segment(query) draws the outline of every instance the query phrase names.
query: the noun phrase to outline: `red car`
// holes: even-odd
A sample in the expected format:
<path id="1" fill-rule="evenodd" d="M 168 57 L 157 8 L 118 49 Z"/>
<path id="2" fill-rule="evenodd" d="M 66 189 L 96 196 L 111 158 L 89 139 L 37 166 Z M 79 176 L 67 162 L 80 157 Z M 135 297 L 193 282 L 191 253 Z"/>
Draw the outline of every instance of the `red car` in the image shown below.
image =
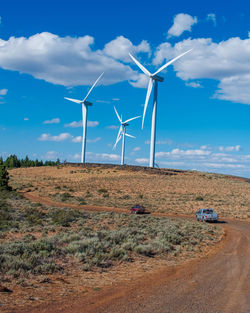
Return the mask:
<path id="1" fill-rule="evenodd" d="M 142 205 L 136 204 L 138 205 L 134 205 L 130 210 L 130 213 L 135 214 L 141 214 L 145 213 L 145 209 Z"/>

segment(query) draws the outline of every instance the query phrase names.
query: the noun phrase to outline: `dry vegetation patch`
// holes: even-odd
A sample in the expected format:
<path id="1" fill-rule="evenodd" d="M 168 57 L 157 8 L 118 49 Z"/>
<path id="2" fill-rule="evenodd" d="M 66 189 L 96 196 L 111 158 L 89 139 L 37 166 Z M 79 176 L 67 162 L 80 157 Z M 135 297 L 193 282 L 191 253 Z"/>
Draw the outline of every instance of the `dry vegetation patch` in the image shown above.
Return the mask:
<path id="1" fill-rule="evenodd" d="M 11 185 L 19 191 L 27 191 L 32 193 L 41 197 L 49 197 L 54 200 L 60 202 L 114 207 L 127 208 L 137 203 L 143 204 L 149 211 L 173 214 L 193 214 L 202 207 L 212 207 L 218 212 L 221 218 L 225 217 L 242 218 L 250 218 L 250 184 L 246 180 L 223 175 L 184 171 L 158 170 L 151 171 L 138 168 L 126 168 L 122 169 L 118 166 L 111 167 L 99 166 L 92 167 L 70 166 L 62 166 L 58 167 L 24 168 L 10 170 L 11 181 Z"/>
<path id="2" fill-rule="evenodd" d="M 1 306 L 5 311 L 15 305 L 23 305 L 28 301 L 46 301 L 50 299 L 55 299 L 72 292 L 86 292 L 121 279 L 127 279 L 130 271 L 145 272 L 160 264 L 167 264 L 179 262 L 180 260 L 192 258 L 220 240 L 223 233 L 221 227 L 189 220 L 152 217 L 148 215 L 141 216 L 122 214 L 116 214 L 112 212 L 92 213 L 65 208 L 46 208 L 39 204 L 33 204 L 14 192 L 1 192 L 0 197 L 0 274 L 1 286 L 14 292 L 7 295 L 2 294 Z M 101 193 L 107 192 L 102 189 Z"/>

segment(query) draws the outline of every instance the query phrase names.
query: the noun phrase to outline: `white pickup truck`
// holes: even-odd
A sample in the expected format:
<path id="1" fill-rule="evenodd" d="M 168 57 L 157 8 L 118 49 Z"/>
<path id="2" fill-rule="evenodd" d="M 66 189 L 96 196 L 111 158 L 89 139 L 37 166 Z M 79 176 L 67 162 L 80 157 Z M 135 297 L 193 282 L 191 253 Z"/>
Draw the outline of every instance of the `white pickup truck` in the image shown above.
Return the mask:
<path id="1" fill-rule="evenodd" d="M 214 213 L 213 209 L 209 208 L 203 208 L 205 209 L 200 209 L 200 210 L 196 212 L 196 217 L 197 221 L 206 221 L 217 222 L 218 220 L 218 214 L 216 213 Z"/>

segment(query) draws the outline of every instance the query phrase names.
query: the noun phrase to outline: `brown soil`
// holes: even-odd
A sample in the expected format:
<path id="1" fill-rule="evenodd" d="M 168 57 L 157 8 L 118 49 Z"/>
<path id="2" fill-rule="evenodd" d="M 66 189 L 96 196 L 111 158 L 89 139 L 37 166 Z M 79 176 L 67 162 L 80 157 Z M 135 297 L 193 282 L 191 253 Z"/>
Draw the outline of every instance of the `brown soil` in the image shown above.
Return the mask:
<path id="1" fill-rule="evenodd" d="M 35 168 L 26 168 L 14 169 L 10 171 L 11 185 L 19 191 L 27 192 L 31 192 L 33 196 L 37 196 L 58 202 L 70 203 L 79 205 L 86 204 L 90 207 L 105 207 L 109 210 L 115 208 L 129 209 L 133 205 L 137 203 L 141 203 L 150 211 L 159 213 L 192 215 L 201 208 L 208 207 L 214 208 L 222 218 L 228 217 L 244 219 L 250 218 L 250 185 L 248 180 L 236 177 L 229 176 L 196 172 L 180 171 L 161 169 L 147 169 L 136 167 L 122 167 L 89 166 L 84 167 L 78 166 L 45 167 Z"/>
<path id="2" fill-rule="evenodd" d="M 83 313 L 102 313 L 107 312 L 112 313 L 139 312 L 198 313 L 202 312 L 211 313 L 219 312 L 222 313 L 246 313 L 250 312 L 250 300 L 248 296 L 250 288 L 250 266 L 249 262 L 250 254 L 250 230 L 249 223 L 245 222 L 239 222 L 233 221 L 228 223 L 225 227 L 227 231 L 226 239 L 218 245 L 214 251 L 205 257 L 184 263 L 186 264 L 159 267 L 156 269 L 143 274 L 137 274 L 123 281 L 119 280 L 112 285 L 90 291 L 79 295 L 72 295 L 52 303 L 37 305 L 29 305 L 25 308 L 20 308 L 14 311 L 24 313 L 29 312 L 40 313 L 44 312 L 49 313 L 66 312 Z"/>

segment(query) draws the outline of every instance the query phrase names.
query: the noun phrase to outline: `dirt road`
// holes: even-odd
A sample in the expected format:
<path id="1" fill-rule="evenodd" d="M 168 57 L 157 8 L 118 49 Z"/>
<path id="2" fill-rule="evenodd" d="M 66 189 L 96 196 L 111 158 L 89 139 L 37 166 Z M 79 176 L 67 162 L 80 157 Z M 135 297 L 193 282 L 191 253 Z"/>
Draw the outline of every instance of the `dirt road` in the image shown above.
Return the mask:
<path id="1" fill-rule="evenodd" d="M 207 258 L 189 262 L 181 266 L 175 266 L 161 269 L 153 273 L 147 274 L 142 278 L 137 280 L 124 283 L 124 285 L 115 285 L 77 297 L 66 298 L 58 303 L 42 304 L 36 308 L 32 307 L 15 312 L 54 313 L 69 313 L 67 312 L 77 313 L 162 313 L 250 313 L 250 222 L 234 221 L 230 220 L 225 226 L 227 233 L 226 239 L 221 247 L 219 247 L 217 252 Z"/>

